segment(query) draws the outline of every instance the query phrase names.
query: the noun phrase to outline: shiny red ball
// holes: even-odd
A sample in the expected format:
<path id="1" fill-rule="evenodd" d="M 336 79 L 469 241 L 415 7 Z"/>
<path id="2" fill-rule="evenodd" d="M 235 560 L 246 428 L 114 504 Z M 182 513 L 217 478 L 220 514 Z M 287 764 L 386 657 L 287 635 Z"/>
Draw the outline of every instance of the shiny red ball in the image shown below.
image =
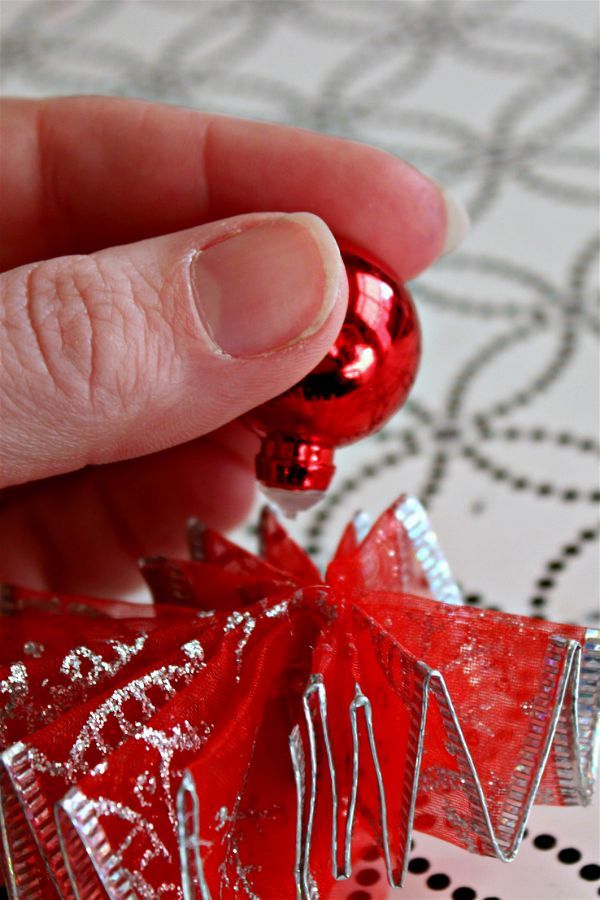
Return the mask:
<path id="1" fill-rule="evenodd" d="M 258 479 L 265 487 L 291 491 L 324 491 L 333 475 L 333 448 L 351 443 L 376 431 L 404 402 L 416 376 L 420 357 L 420 334 L 417 316 L 410 294 L 385 268 L 362 252 L 342 244 L 341 248 L 349 285 L 349 304 L 343 326 L 335 343 L 323 361 L 301 381 L 284 393 L 255 409 L 245 419 L 262 438 L 262 446 L 256 461 Z"/>

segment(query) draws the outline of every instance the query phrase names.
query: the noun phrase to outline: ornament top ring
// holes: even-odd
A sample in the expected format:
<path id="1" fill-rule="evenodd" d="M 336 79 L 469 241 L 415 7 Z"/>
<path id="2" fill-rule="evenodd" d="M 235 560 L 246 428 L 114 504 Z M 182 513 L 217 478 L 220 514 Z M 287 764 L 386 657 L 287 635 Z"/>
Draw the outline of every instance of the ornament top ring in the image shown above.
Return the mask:
<path id="1" fill-rule="evenodd" d="M 244 420 L 263 439 L 256 460 L 256 474 L 263 491 L 289 516 L 309 508 L 322 497 L 334 473 L 333 451 L 335 447 L 351 443 L 376 431 L 404 402 L 416 376 L 420 357 L 420 334 L 417 316 L 410 294 L 379 262 L 346 242 L 340 242 L 349 285 L 348 310 L 338 338 L 323 361 L 292 388 L 249 413 Z"/>

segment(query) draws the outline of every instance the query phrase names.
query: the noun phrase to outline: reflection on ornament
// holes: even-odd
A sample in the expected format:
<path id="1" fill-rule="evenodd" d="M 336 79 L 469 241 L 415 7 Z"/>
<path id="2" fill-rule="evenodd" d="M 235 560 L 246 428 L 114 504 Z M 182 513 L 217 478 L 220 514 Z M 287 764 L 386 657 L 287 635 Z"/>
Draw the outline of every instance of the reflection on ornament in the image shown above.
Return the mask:
<path id="1" fill-rule="evenodd" d="M 337 447 L 354 442 L 376 431 L 404 402 L 415 378 L 420 356 L 420 334 L 416 312 L 409 293 L 383 266 L 346 244 L 341 246 L 349 286 L 349 302 L 345 320 L 337 340 L 323 361 L 301 381 L 284 393 L 254 410 L 245 417 L 247 424 L 261 436 L 262 444 L 256 459 L 257 477 L 265 493 L 289 516 L 309 508 L 321 498 L 334 473 L 333 451 Z"/>
<path id="2" fill-rule="evenodd" d="M 373 900 L 384 900 L 406 874 L 412 828 L 451 842 L 471 852 L 510 861 L 516 855 L 533 802 L 587 805 L 592 795 L 600 686 L 600 632 L 466 606 L 420 503 L 403 496 L 370 527 L 362 514 L 347 527 L 324 578 L 267 509 L 260 522 L 261 555 L 257 557 L 193 522 L 189 532 L 193 560 L 147 559 L 143 570 L 154 596 L 154 606 L 61 596 L 13 587 L 4 588 L 0 611 L 0 739 L 4 747 L 0 776 L 5 877 L 15 900 L 155 897 L 191 900 L 248 898 L 334 899 L 365 851 L 383 877 L 370 889 Z"/>

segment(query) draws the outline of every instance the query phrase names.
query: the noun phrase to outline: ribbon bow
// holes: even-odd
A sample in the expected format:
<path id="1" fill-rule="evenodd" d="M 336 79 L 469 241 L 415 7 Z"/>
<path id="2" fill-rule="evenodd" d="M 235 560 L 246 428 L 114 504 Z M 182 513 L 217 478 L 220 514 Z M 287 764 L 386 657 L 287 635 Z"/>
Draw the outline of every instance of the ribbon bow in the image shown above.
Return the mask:
<path id="1" fill-rule="evenodd" d="M 510 860 L 516 855 L 532 803 L 587 804 L 593 788 L 593 749 L 600 692 L 600 632 L 465 606 L 421 504 L 404 495 L 368 530 L 361 514 L 347 527 L 324 579 L 268 509 L 260 521 L 261 554 L 254 556 L 194 522 L 189 529 L 191 561 L 150 558 L 141 566 L 156 602 L 152 605 L 54 595 L 12 587 L 4 588 L 0 610 L 0 719 L 3 852 L 8 887 L 14 898 L 173 898 L 332 898 L 360 855 L 378 856 L 390 886 L 402 884 L 414 827 L 474 852 Z M 370 896 L 386 897 L 383 882 Z"/>

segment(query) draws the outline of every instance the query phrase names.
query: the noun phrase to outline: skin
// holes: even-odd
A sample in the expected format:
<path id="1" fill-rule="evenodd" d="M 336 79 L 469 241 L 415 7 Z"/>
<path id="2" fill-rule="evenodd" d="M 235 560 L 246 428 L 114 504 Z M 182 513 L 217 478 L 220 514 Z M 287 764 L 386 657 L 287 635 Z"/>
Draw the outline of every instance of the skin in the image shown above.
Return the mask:
<path id="1" fill-rule="evenodd" d="M 417 275 L 439 256 L 445 240 L 446 212 L 440 188 L 408 164 L 374 148 L 290 128 L 209 115 L 190 110 L 114 98 L 78 97 L 39 101 L 6 100 L 1 109 L 0 207 L 2 294 L 0 313 L 8 321 L 12 298 L 30 290 L 22 268 L 45 259 L 43 274 L 73 265 L 62 257 L 80 253 L 107 266 L 124 255 L 138 260 L 136 272 L 152 286 L 154 248 L 189 240 L 202 247 L 230 216 L 244 216 L 244 224 L 265 213 L 307 211 L 325 220 L 331 231 L 371 251 L 404 281 Z M 72 385 L 75 401 L 58 407 L 56 386 L 71 377 L 63 359 L 76 358 L 79 346 L 67 329 L 50 373 L 51 386 L 40 385 L 38 352 L 48 339 L 48 322 L 37 306 L 12 304 L 22 318 L 5 329 L 0 349 L 11 362 L 4 388 L 0 383 L 1 427 L 13 436 L 3 458 L 0 489 L 0 580 L 65 592 L 116 595 L 139 584 L 135 561 L 146 554 L 182 554 L 184 522 L 191 513 L 215 528 L 228 529 L 246 516 L 254 496 L 253 458 L 257 441 L 237 420 L 241 414 L 300 380 L 324 356 L 340 328 L 346 301 L 343 284 L 332 312 L 314 335 L 269 359 L 227 362 L 229 393 L 223 387 L 222 363 L 206 352 L 184 394 L 178 418 L 173 409 L 140 402 L 140 414 L 110 441 L 101 441 L 102 421 L 84 405 L 94 386 Z M 92 324 L 108 313 L 84 285 L 79 291 Z M 102 416 L 119 421 L 123 399 L 109 389 L 103 396 Z M 176 327 L 160 319 L 160 353 L 172 353 L 178 337 Z M 131 383 L 146 379 L 149 362 L 125 358 Z M 122 327 L 126 330 L 140 297 L 133 292 Z M 133 243 L 161 236 L 160 243 Z M 171 300 L 178 305 L 176 278 Z M 148 354 L 157 342 L 149 335 Z M 26 320 L 27 308 L 39 311 Z"/>

